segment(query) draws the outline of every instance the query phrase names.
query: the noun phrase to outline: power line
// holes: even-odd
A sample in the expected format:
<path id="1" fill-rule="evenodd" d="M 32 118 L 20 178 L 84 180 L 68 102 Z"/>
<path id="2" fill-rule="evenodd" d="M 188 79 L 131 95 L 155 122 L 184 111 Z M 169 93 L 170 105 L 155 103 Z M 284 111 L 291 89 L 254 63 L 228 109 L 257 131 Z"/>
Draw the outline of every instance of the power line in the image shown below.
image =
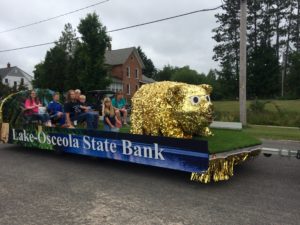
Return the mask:
<path id="1" fill-rule="evenodd" d="M 222 7 L 222 5 L 220 5 L 220 6 L 212 8 L 206 9 L 197 10 L 186 13 L 181 14 L 173 16 L 160 19 L 142 23 L 129 26 L 116 29 L 115 29 L 108 31 L 110 33 L 125 30 L 134 28 L 147 25 L 156 23 L 160 22 L 177 18 L 193 14 L 202 12 L 213 11 L 218 9 Z M 17 48 L 2 50 L 0 50 L 0 53 L 13 51 L 31 48 L 43 46 L 57 43 L 57 41 L 52 41 L 54 42 L 50 42 L 32 45 L 26 46 L 21 47 Z M 79 39 L 79 37 L 78 36 L 75 40 Z"/>
<path id="2" fill-rule="evenodd" d="M 213 11 L 218 9 L 222 7 L 222 5 L 219 6 L 214 8 L 207 9 L 203 9 L 190 12 L 169 17 L 152 21 L 138 24 L 125 27 L 116 29 L 107 32 L 114 32 L 123 30 L 137 27 L 151 24 L 160 22 L 177 18 L 185 16 L 202 12 Z"/>
<path id="3" fill-rule="evenodd" d="M 17 30 L 31 26 L 46 22 L 62 17 L 66 16 L 86 9 L 91 8 L 104 3 L 108 2 L 110 0 L 103 0 L 105 1 L 98 2 L 94 4 L 78 9 L 62 14 L 52 17 L 45 19 L 32 23 L 24 25 L 18 27 L 12 28 L 6 30 L 0 31 L 0 34 L 9 32 Z"/>

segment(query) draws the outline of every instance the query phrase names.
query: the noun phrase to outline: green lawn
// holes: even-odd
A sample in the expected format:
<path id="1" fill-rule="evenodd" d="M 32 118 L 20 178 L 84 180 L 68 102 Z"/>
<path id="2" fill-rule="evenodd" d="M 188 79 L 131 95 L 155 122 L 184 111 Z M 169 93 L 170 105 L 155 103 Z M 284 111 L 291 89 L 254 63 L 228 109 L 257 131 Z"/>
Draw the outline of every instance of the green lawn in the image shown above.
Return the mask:
<path id="1" fill-rule="evenodd" d="M 262 100 L 265 101 L 271 101 L 264 105 L 261 100 L 257 104 L 253 104 L 257 107 L 256 110 L 249 110 L 251 101 L 247 101 L 248 110 L 247 113 L 247 119 L 249 124 L 266 125 L 280 126 L 295 127 L 300 127 L 300 100 Z M 215 120 L 220 121 L 239 122 L 239 101 L 217 101 L 213 102 L 215 110 Z"/>
<path id="2" fill-rule="evenodd" d="M 296 112 L 300 113 L 300 100 L 267 100 L 265 101 L 269 101 L 273 102 L 271 103 L 266 104 L 266 110 L 273 111 L 271 112 L 276 112 L 276 107 L 275 109 L 274 104 L 278 105 L 280 108 L 281 109 L 288 112 Z M 220 111 L 229 112 L 234 112 L 238 113 L 239 111 L 239 102 L 237 101 L 213 101 L 214 107 L 215 107 L 215 111 L 222 112 Z M 249 109 L 249 106 L 252 101 L 247 101 L 247 106 Z"/>
<path id="3" fill-rule="evenodd" d="M 209 141 L 208 142 L 209 150 L 210 153 L 219 153 L 228 151 L 236 149 L 243 148 L 247 147 L 261 144 L 261 141 L 244 131 L 244 130 L 240 131 L 234 130 L 216 129 L 212 129 L 214 136 L 210 137 L 196 137 L 196 139 L 205 140 Z"/>
<path id="4" fill-rule="evenodd" d="M 254 137 L 259 138 L 269 139 L 278 140 L 293 140 L 300 141 L 300 128 L 293 128 L 277 127 L 263 126 L 249 125 L 248 127 L 244 129 L 244 132 Z"/>

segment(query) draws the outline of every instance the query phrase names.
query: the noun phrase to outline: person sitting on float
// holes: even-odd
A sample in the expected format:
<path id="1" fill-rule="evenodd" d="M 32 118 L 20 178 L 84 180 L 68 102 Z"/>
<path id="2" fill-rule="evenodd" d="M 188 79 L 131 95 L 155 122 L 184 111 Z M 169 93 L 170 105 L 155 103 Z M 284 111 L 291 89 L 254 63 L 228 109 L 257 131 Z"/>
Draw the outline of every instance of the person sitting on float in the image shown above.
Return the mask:
<path id="1" fill-rule="evenodd" d="M 99 116 L 97 113 L 93 112 L 85 112 L 80 108 L 80 104 L 76 99 L 75 91 L 73 90 L 69 90 L 67 94 L 67 100 L 64 106 L 66 117 L 66 126 L 73 129 L 75 124 L 76 126 L 78 121 L 80 123 L 85 121 L 87 124 L 87 129 L 96 129 L 98 128 L 98 124 Z"/>
<path id="2" fill-rule="evenodd" d="M 84 112 L 88 112 L 92 110 L 92 109 L 91 107 L 87 105 L 86 100 L 86 96 L 84 95 L 80 95 L 79 97 L 79 101 L 80 109 L 84 111 Z"/>
<path id="3" fill-rule="evenodd" d="M 104 124 L 104 131 L 108 131 L 117 132 L 119 131 L 119 127 L 121 126 L 121 122 L 116 115 L 114 107 L 112 105 L 110 98 L 106 97 L 103 102 L 104 106 L 103 122 Z"/>
<path id="4" fill-rule="evenodd" d="M 112 104 L 115 109 L 117 117 L 121 120 L 121 117 L 123 117 L 123 121 L 124 125 L 127 125 L 127 116 L 126 101 L 125 97 L 124 97 L 122 92 L 118 91 L 120 92 L 117 92 L 115 97 L 112 100 Z"/>
<path id="5" fill-rule="evenodd" d="M 37 96 L 35 91 L 31 89 L 29 99 L 28 97 L 25 101 L 24 107 L 25 105 L 25 113 L 24 111 L 25 116 L 30 117 L 32 121 L 33 120 L 37 120 L 40 121 L 46 126 L 52 127 L 51 126 L 51 122 L 49 114 L 42 110 L 43 108 L 41 103 Z"/>
<path id="6" fill-rule="evenodd" d="M 75 97 L 76 101 L 78 101 L 79 103 L 81 92 L 81 90 L 80 89 L 76 89 L 75 92 Z"/>
<path id="7" fill-rule="evenodd" d="M 50 116 L 52 124 L 56 123 L 57 121 L 62 127 L 65 123 L 65 115 L 62 104 L 58 102 L 60 101 L 59 100 L 60 96 L 58 92 L 55 92 L 53 95 L 53 101 L 50 102 L 47 107 L 47 110 Z"/>

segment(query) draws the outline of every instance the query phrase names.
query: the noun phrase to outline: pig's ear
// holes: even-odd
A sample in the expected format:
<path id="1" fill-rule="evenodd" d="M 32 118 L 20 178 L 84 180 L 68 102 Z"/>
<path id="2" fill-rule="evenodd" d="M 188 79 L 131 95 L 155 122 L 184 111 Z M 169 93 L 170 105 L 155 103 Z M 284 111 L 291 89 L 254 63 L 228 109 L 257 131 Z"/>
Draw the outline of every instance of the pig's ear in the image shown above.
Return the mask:
<path id="1" fill-rule="evenodd" d="M 213 89 L 211 85 L 206 84 L 203 84 L 199 85 L 199 86 L 207 91 L 207 94 L 211 94 L 211 93 Z"/>
<path id="2" fill-rule="evenodd" d="M 182 85 L 176 85 L 172 87 L 170 87 L 168 88 L 167 95 L 167 100 L 170 105 L 175 105 L 173 104 L 177 105 L 183 100 L 184 96 L 183 89 Z"/>

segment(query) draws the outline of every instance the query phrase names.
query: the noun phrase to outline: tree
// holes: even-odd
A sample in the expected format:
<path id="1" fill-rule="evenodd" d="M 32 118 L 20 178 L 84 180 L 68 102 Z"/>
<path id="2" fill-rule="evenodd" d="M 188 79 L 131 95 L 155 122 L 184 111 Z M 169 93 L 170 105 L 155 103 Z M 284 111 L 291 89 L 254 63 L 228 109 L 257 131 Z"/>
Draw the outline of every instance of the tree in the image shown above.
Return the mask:
<path id="1" fill-rule="evenodd" d="M 1 99 L 6 96 L 10 94 L 11 92 L 11 88 L 7 85 L 2 83 L 0 79 L 0 99 Z"/>
<path id="2" fill-rule="evenodd" d="M 74 56 L 74 61 L 72 66 L 77 77 L 79 81 L 79 85 L 78 87 L 85 91 L 89 90 L 98 89 L 104 89 L 110 84 L 110 80 L 108 77 L 107 69 L 105 66 L 105 52 L 107 48 L 110 44 L 111 38 L 107 34 L 106 27 L 101 24 L 97 15 L 94 13 L 92 14 L 88 14 L 85 18 L 81 20 L 78 26 L 78 30 L 81 35 L 81 40 L 78 44 Z"/>
<path id="3" fill-rule="evenodd" d="M 176 71 L 176 68 L 171 66 L 172 65 L 165 65 L 162 70 L 158 71 L 159 72 L 155 75 L 154 79 L 158 81 L 170 81 L 171 79 L 172 74 Z"/>
<path id="4" fill-rule="evenodd" d="M 222 99 L 222 89 L 220 83 L 218 79 L 217 72 L 216 70 L 210 70 L 206 76 L 203 82 L 204 83 L 208 84 L 212 86 L 213 90 L 211 94 L 212 99 L 214 100 L 218 100 Z"/>
<path id="5" fill-rule="evenodd" d="M 78 85 L 78 81 L 74 75 L 71 71 L 71 65 L 73 58 L 74 53 L 77 43 L 76 36 L 75 32 L 70 24 L 66 24 L 61 36 L 58 42 L 56 42 L 54 47 L 47 51 L 44 62 L 39 63 L 35 66 L 34 75 L 34 79 L 33 83 L 34 87 L 47 88 L 62 92 L 70 88 L 75 88 L 71 85 Z"/>
<path id="6" fill-rule="evenodd" d="M 296 98 L 300 98 L 300 52 L 294 52 L 290 57 L 290 69 L 288 75 L 287 75 L 288 93 L 291 97 Z"/>
<path id="7" fill-rule="evenodd" d="M 174 81 L 181 82 L 189 84 L 195 84 L 195 85 L 203 83 L 204 79 L 205 79 L 205 75 L 201 74 L 201 75 L 197 73 L 197 71 L 190 69 L 189 66 L 184 66 L 184 67 L 176 69 L 176 70 L 171 76 L 171 80 Z"/>
<path id="8" fill-rule="evenodd" d="M 278 93 L 262 93 L 258 82 L 254 82 L 254 75 L 257 79 L 259 77 L 252 72 L 257 71 L 262 77 L 258 79 L 271 81 L 276 76 L 278 76 L 278 63 L 283 57 L 283 73 L 285 78 L 289 69 L 289 55 L 293 52 L 300 48 L 299 38 L 300 20 L 299 14 L 300 10 L 299 5 L 300 0 L 260 0 L 248 0 L 247 37 L 248 35 L 247 54 L 250 73 L 248 73 L 250 84 L 247 86 L 251 89 L 248 94 L 261 96 L 262 95 L 278 95 Z M 213 59 L 219 62 L 221 68 L 218 72 L 218 79 L 222 86 L 224 97 L 237 97 L 239 65 L 239 1 L 233 1 L 227 0 L 223 6 L 223 13 L 216 14 L 217 22 L 220 25 L 212 31 L 215 33 L 213 37 L 217 43 L 214 49 L 215 54 Z M 274 62 L 274 68 L 270 65 L 264 66 L 258 61 L 265 62 Z M 275 70 L 276 74 L 270 74 L 269 68 Z M 275 49 L 276 62 L 272 56 Z M 265 58 L 267 54 L 271 57 L 269 61 Z M 264 84 L 270 87 L 274 83 Z M 278 91 L 276 84 L 273 91 Z M 259 91 L 258 93 L 253 93 L 253 89 Z M 263 55 L 258 55 L 259 51 Z"/>
<path id="9" fill-rule="evenodd" d="M 143 74 L 147 76 L 148 77 L 152 78 L 156 76 L 157 70 L 154 65 L 151 59 L 147 57 L 145 53 L 142 50 L 140 46 L 138 46 L 137 50 L 139 54 L 142 59 L 143 63 L 144 63 L 145 67 L 143 70 Z"/>
<path id="10" fill-rule="evenodd" d="M 224 84 L 221 86 L 225 88 L 224 92 L 225 96 L 232 98 L 233 96 L 234 98 L 238 96 L 238 87 L 239 65 L 239 28 L 240 24 L 239 17 L 240 1 L 224 0 L 222 8 L 224 12 L 216 14 L 217 22 L 220 25 L 212 31 L 216 34 L 212 38 L 218 43 L 213 49 L 215 54 L 213 57 L 214 60 L 219 62 L 222 70 L 218 73 L 220 80 Z"/>
<path id="11" fill-rule="evenodd" d="M 107 75 L 107 70 L 104 64 L 105 58 L 104 54 L 107 47 L 110 43 L 110 37 L 107 35 L 106 28 L 101 24 L 97 15 L 95 13 L 89 14 L 85 18 L 81 20 L 78 26 L 78 30 L 81 35 L 81 40 L 76 37 L 76 31 L 72 28 L 71 24 L 66 24 L 58 42 L 56 42 L 54 47 L 47 51 L 44 61 L 35 66 L 34 75 L 34 87 L 47 88 L 63 92 L 69 89 L 81 88 L 84 91 L 95 89 L 104 89 L 108 86 L 110 81 Z"/>
<path id="12" fill-rule="evenodd" d="M 260 46 L 255 50 L 253 51 L 249 57 L 248 70 L 247 94 L 251 99 L 256 97 L 261 98 L 272 98 L 278 96 L 280 92 L 280 74 L 281 70 L 276 54 L 276 50 L 274 47 L 266 46 Z"/>
<path id="13" fill-rule="evenodd" d="M 24 79 L 21 79 L 21 81 L 18 87 L 18 91 L 21 91 L 28 90 L 28 88 L 26 84 L 25 86 Z"/>

